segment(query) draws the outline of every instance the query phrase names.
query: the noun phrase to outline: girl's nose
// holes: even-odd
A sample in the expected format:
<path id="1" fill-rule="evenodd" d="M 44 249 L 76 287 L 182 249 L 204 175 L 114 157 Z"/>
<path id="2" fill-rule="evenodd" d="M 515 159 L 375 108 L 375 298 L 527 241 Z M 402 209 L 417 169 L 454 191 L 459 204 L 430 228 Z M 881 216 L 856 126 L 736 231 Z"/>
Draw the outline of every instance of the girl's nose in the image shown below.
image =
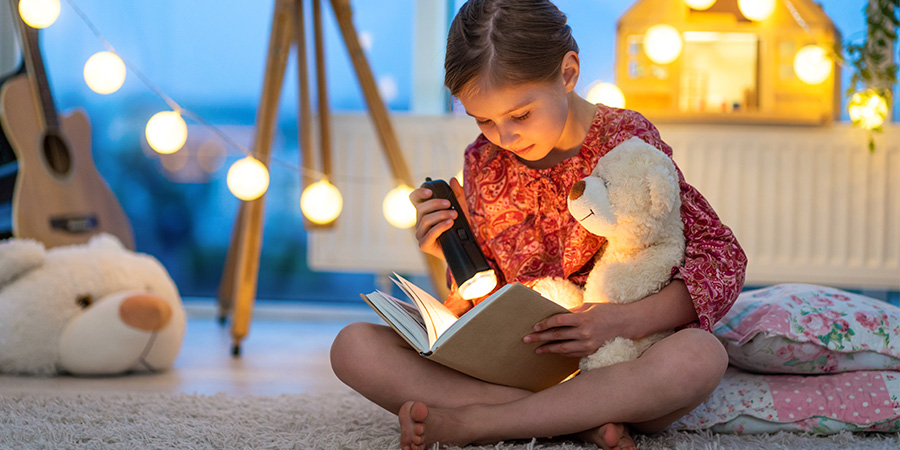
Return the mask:
<path id="1" fill-rule="evenodd" d="M 518 141 L 520 136 L 515 127 L 510 127 L 508 126 L 500 130 L 499 129 L 500 146 L 506 148 Z"/>

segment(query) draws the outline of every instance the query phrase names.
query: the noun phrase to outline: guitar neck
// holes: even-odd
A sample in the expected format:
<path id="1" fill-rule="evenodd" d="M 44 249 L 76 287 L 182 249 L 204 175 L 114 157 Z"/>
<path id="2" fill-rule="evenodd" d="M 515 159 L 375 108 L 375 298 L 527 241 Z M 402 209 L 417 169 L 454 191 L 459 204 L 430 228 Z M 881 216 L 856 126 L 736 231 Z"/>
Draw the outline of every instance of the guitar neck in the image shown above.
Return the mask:
<path id="1" fill-rule="evenodd" d="M 32 85 L 35 106 L 46 130 L 59 131 L 59 121 L 46 72 L 40 51 L 38 30 L 23 22 L 18 12 L 18 0 L 10 0 L 14 19 L 19 29 L 23 48 L 23 58 L 25 62 L 28 75 Z"/>

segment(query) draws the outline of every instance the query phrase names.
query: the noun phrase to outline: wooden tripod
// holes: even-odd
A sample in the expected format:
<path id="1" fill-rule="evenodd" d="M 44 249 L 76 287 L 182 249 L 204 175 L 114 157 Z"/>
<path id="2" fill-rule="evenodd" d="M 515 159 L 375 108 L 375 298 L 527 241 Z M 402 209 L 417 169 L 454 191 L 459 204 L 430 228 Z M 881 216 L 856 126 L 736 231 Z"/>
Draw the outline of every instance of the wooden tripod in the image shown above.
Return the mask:
<path id="1" fill-rule="evenodd" d="M 304 167 L 312 167 L 311 107 L 310 108 L 303 6 L 303 0 L 276 0 L 272 23 L 262 94 L 256 118 L 256 133 L 253 147 L 254 157 L 268 167 L 275 128 L 278 105 L 287 61 L 292 44 L 296 44 L 299 80 L 299 141 Z M 241 342 L 248 333 L 257 286 L 262 239 L 265 194 L 258 199 L 241 203 L 232 234 L 218 295 L 220 321 L 224 322 L 229 311 L 233 309 L 232 337 L 233 341 L 232 354 L 239 357 Z M 366 100 L 370 117 L 374 123 L 393 176 L 398 183 L 416 186 L 409 171 L 355 30 L 349 0 L 330 0 L 344 41 Z M 320 135 L 324 175 L 330 176 L 329 148 L 330 144 L 329 116 L 324 69 L 324 56 L 321 21 L 321 0 L 312 0 L 316 58 Z M 429 256 L 426 260 L 435 288 L 442 297 L 447 291 L 443 283 L 445 269 L 442 261 Z M 310 183 L 310 178 L 305 173 L 301 175 L 301 190 Z"/>

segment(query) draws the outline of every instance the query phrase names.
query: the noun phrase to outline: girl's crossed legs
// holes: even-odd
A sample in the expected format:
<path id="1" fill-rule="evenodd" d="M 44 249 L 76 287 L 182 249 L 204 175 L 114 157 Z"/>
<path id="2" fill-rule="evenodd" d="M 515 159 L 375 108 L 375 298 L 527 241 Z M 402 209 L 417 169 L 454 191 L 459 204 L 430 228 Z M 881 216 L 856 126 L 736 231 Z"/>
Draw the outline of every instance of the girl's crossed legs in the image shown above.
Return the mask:
<path id="1" fill-rule="evenodd" d="M 684 329 L 655 344 L 636 360 L 585 372 L 570 380 L 537 393 L 483 382 L 422 358 L 389 327 L 367 323 L 354 323 L 342 330 L 336 338 L 331 351 L 332 366 L 336 375 L 349 386 L 388 411 L 399 415 L 401 427 L 401 446 L 405 449 L 425 449 L 435 442 L 446 444 L 491 443 L 511 439 L 578 434 L 581 438 L 606 448 L 634 446 L 618 424 L 627 423 L 638 432 L 651 433 L 660 431 L 704 401 L 719 383 L 727 365 L 727 356 L 721 344 L 712 334 L 698 329 Z"/>

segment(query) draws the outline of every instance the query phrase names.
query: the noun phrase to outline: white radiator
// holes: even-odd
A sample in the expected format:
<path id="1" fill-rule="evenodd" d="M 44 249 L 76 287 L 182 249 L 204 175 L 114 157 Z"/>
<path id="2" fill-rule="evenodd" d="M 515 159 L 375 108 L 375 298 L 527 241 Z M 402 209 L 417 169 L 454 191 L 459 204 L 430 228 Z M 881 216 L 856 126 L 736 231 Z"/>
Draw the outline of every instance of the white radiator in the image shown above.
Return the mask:
<path id="1" fill-rule="evenodd" d="M 876 153 L 868 153 L 866 133 L 845 126 L 811 127 L 700 125 L 666 125 L 659 126 L 663 139 L 673 147 L 676 161 L 688 181 L 702 192 L 726 224 L 733 229 L 749 258 L 747 285 L 759 285 L 783 282 L 806 282 L 853 288 L 900 289 L 900 127 L 893 126 L 877 137 Z M 315 270 L 425 273 L 425 266 L 411 230 L 398 230 L 389 225 L 382 215 L 382 200 L 393 184 L 388 165 L 367 116 L 336 116 L 334 120 L 333 179 L 344 195 L 344 210 L 334 229 L 309 231 L 309 264 Z M 447 117 L 393 116 L 392 121 L 416 183 L 420 184 L 426 176 L 449 179 L 461 169 L 463 148 L 479 133 L 471 118 Z"/>

